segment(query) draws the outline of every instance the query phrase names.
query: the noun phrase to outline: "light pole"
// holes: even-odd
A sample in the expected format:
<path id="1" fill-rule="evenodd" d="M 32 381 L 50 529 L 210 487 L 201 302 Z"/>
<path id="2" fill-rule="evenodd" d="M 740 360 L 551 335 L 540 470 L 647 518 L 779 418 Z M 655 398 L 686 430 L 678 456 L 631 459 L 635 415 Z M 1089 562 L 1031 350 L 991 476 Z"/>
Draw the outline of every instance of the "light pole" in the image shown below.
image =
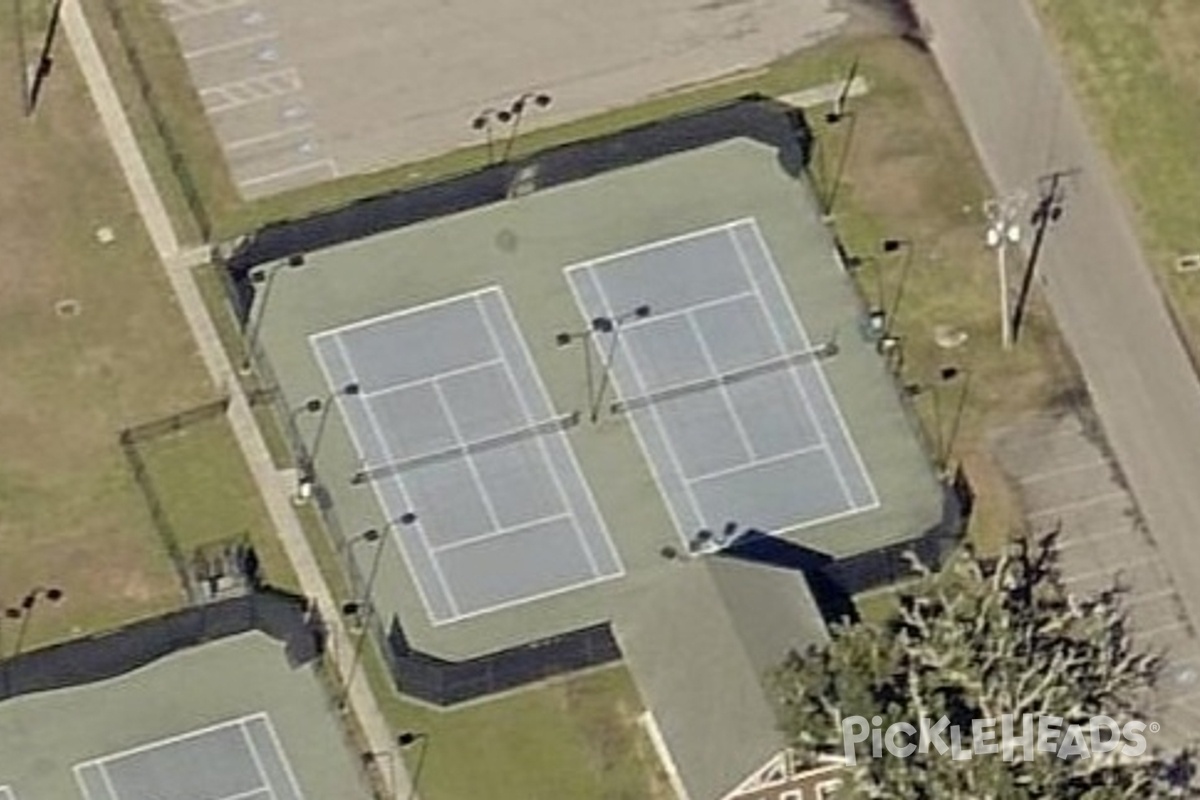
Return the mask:
<path id="1" fill-rule="evenodd" d="M 544 109 L 552 103 L 551 95 L 541 92 L 525 92 L 512 102 L 508 111 L 508 118 L 497 116 L 503 122 L 512 122 L 501 161 L 507 161 L 520 128 L 520 124 L 530 104 L 538 108 Z"/>
<path id="2" fill-rule="evenodd" d="M 381 531 L 374 528 L 369 529 L 346 541 L 344 548 L 348 559 L 353 559 L 352 547 L 359 542 L 367 542 L 376 544 L 367 579 L 363 588 L 363 598 L 359 601 L 350 601 L 343 604 L 341 610 L 345 616 L 356 616 L 361 619 L 362 629 L 359 633 L 347 672 L 344 689 L 337 702 L 338 710 L 346 709 L 351 690 L 361 659 L 362 651 L 369 632 L 371 618 L 374 612 L 373 590 L 387 540 L 384 534 L 389 532 L 397 525 L 413 525 L 417 520 L 416 514 L 407 511 L 397 519 L 388 522 Z"/>
<path id="3" fill-rule="evenodd" d="M 555 335 L 555 345 L 561 349 L 574 344 L 581 344 L 583 354 L 586 377 L 586 386 L 587 406 L 590 410 L 596 407 L 595 380 L 592 352 L 592 339 L 595 335 L 611 328 L 606 318 L 597 318 L 592 320 L 590 327 L 584 331 L 562 332 Z"/>
<path id="4" fill-rule="evenodd" d="M 409 748 L 418 743 L 422 745 L 416 764 L 412 772 L 407 800 L 413 800 L 416 794 L 429 746 L 430 737 L 426 733 L 417 731 L 406 731 L 399 734 L 396 741 L 399 748 L 403 750 Z"/>
<path id="5" fill-rule="evenodd" d="M 898 313 L 911 266 L 914 260 L 915 246 L 909 239 L 888 238 L 881 241 L 881 249 L 883 253 L 891 254 L 903 249 L 905 253 L 897 286 L 891 304 L 885 307 L 882 291 L 883 284 L 882 277 L 879 278 L 880 294 L 880 306 L 885 309 L 885 316 L 882 334 L 884 338 L 890 335 Z"/>
<path id="6" fill-rule="evenodd" d="M 1003 349 L 1009 349 L 1011 345 L 1011 317 L 1009 309 L 1009 293 L 1007 276 L 1006 255 L 1009 245 L 1015 245 L 1020 241 L 1021 231 L 1015 219 L 1025 198 L 1020 194 L 1015 194 L 1000 200 L 991 200 L 984 204 L 989 223 L 985 236 L 986 245 L 996 251 L 1001 323 L 1001 344 Z"/>
<path id="7" fill-rule="evenodd" d="M 247 327 L 245 355 L 240 365 L 240 372 L 244 375 L 249 375 L 253 370 L 254 355 L 267 305 L 276 276 L 281 268 L 296 268 L 305 264 L 305 257 L 301 254 L 294 254 L 283 261 L 271 263 L 262 269 L 249 273 L 250 283 L 261 285 L 261 293 L 255 289 L 255 297 L 252 301 Z"/>
<path id="8" fill-rule="evenodd" d="M 507 110 L 498 110 L 491 107 L 483 108 L 472 120 L 471 126 L 474 131 L 481 131 L 485 132 L 487 151 L 487 165 L 493 165 L 495 158 L 495 139 L 493 131 L 493 121 L 505 123 L 512 117 Z"/>
<path id="9" fill-rule="evenodd" d="M 601 366 L 601 381 L 590 411 L 590 419 L 593 424 L 598 421 L 600 408 L 608 387 L 621 331 L 627 322 L 648 318 L 651 313 L 651 307 L 647 304 L 642 304 L 622 314 L 612 317 L 599 317 L 593 320 L 593 327 L 596 333 L 611 334 L 608 351 Z"/>
<path id="10" fill-rule="evenodd" d="M 324 434 L 332 405 L 338 396 L 353 397 L 361 394 L 361 386 L 356 382 L 351 382 L 331 390 L 322 398 L 312 397 L 290 412 L 289 420 L 299 439 L 300 451 L 297 455 L 297 488 L 294 500 L 298 502 L 305 502 L 310 495 L 315 476 L 315 463 Z M 297 418 L 303 414 L 315 414 L 319 416 L 311 448 L 307 448 L 300 434 Z"/>
<path id="11" fill-rule="evenodd" d="M 952 454 L 964 411 L 970 380 L 970 371 L 953 365 L 947 365 L 939 368 L 935 381 L 924 384 L 916 383 L 905 386 L 904 391 L 907 396 L 914 398 L 926 393 L 931 396 L 934 430 L 934 458 L 939 473 L 945 474 Z M 952 383 L 961 378 L 962 379 L 949 434 L 944 436 L 944 425 L 940 392 L 941 387 Z"/>
<path id="12" fill-rule="evenodd" d="M 2 695 L 7 697 L 10 691 L 10 661 L 21 654 L 27 631 L 35 609 L 42 600 L 57 604 L 64 596 L 63 590 L 56 587 L 37 586 L 28 591 L 17 606 L 4 609 L 3 618 L 9 620 L 20 620 L 11 655 L 6 657 L 3 650 L 3 643 L 0 639 L 0 659 L 3 663 L 3 674 L 4 682 Z M 4 623 L 0 622 L 0 628 Z"/>

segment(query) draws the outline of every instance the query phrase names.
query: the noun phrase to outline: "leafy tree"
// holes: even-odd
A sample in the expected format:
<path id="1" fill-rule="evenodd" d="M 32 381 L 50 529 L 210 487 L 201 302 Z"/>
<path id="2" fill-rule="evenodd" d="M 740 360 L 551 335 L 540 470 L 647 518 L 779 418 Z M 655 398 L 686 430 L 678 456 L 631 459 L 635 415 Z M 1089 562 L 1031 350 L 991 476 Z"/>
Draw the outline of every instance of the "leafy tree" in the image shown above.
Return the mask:
<path id="1" fill-rule="evenodd" d="M 913 559 L 919 577 L 903 595 L 896 616 L 885 624 L 853 623 L 834 628 L 831 642 L 824 650 L 791 654 L 770 678 L 784 732 L 802 755 L 846 755 L 852 779 L 847 793 L 857 797 L 919 800 L 1053 798 L 1057 800 L 1103 800 L 1182 797 L 1191 771 L 1186 752 L 1169 758 L 1153 750 L 1152 733 L 1139 731 L 1147 743 L 1144 754 L 1136 754 L 1136 735 L 1161 659 L 1132 647 L 1118 589 L 1083 598 L 1065 591 L 1051 538 L 1036 544 L 1020 544 L 998 558 L 985 558 L 968 549 L 956 555 L 939 575 Z M 888 751 L 885 734 L 892 723 L 907 723 L 917 730 L 892 740 L 896 747 L 918 744 L 914 753 L 901 758 Z M 947 728 L 921 737 L 920 720 L 936 723 L 943 717 L 962 734 L 956 749 Z M 1038 724 L 1048 722 L 1047 752 L 1036 747 Z M 843 723 L 862 740 L 846 751 Z M 975 730 L 973 720 L 997 719 L 996 725 Z M 1111 718 L 1119 730 L 1095 720 L 1100 716 Z M 868 730 L 881 730 L 880 747 Z"/>

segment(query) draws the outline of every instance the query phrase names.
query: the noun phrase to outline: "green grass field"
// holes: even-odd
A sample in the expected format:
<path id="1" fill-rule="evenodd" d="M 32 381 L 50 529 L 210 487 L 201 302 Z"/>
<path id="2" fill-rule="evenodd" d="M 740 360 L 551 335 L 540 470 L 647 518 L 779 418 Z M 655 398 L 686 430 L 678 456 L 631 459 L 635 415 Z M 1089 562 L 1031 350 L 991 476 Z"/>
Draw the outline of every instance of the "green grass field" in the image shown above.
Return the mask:
<path id="1" fill-rule="evenodd" d="M 1035 4 L 1061 53 L 1091 121 L 1092 127 L 1118 168 L 1135 213 L 1141 241 L 1179 315 L 1186 321 L 1193 350 L 1200 353 L 1200 274 L 1178 274 L 1173 265 L 1180 256 L 1200 252 L 1200 226 L 1196 225 L 1200 198 L 1197 134 L 1200 129 L 1200 5 L 1192 0 L 1127 0 L 1117 3 L 1096 3 L 1085 0 L 1037 0 Z"/>
<path id="2" fill-rule="evenodd" d="M 238 487 L 253 487 L 252 479 L 230 426 L 222 415 L 190 424 L 178 431 L 140 443 L 137 447 L 146 466 L 149 482 L 162 505 L 169 525 L 186 559 L 199 547 L 233 539 L 248 539 L 260 558 L 265 581 L 276 588 L 298 592 L 299 585 L 258 494 L 252 491 L 232 491 Z"/>
<path id="3" fill-rule="evenodd" d="M 41 610 L 28 631 L 27 647 L 108 628 L 179 606 L 183 593 L 118 444 L 119 431 L 217 398 L 133 205 L 69 51 L 62 42 L 35 117 L 23 119 L 16 71 L 18 30 L 25 30 L 26 50 L 32 52 L 44 25 L 39 6 L 26 2 L 29 15 L 18 28 L 7 4 L 0 8 L 0 63 L 5 64 L 0 116 L 0 163 L 5 164 L 5 179 L 0 185 L 0 238 L 7 253 L 0 266 L 0 465 L 0 606 L 10 606 L 37 585 L 63 588 L 64 601 Z M 257 502 L 257 493 L 229 440 L 213 440 L 194 466 L 213 479 L 188 483 L 188 503 L 202 518 L 241 513 Z M 102 245 L 95 234 L 100 227 L 110 227 L 116 240 Z"/>
<path id="4" fill-rule="evenodd" d="M 17 26 L 7 3 L 0 11 L 0 63 L 4 64 L 0 119 L 0 163 L 5 164 L 5 179 L 0 184 L 0 238 L 6 250 L 0 268 L 0 453 L 0 604 L 10 604 L 34 585 L 59 586 L 67 593 L 61 604 L 40 614 L 30 630 L 30 645 L 118 624 L 177 605 L 181 594 L 118 446 L 119 429 L 212 398 L 213 393 L 132 204 L 73 62 L 61 52 L 35 118 L 23 119 L 15 71 Z M 116 241 L 102 246 L 94 234 L 102 225 L 112 229 Z M 26 37 L 33 36 L 37 20 L 31 17 Z"/>

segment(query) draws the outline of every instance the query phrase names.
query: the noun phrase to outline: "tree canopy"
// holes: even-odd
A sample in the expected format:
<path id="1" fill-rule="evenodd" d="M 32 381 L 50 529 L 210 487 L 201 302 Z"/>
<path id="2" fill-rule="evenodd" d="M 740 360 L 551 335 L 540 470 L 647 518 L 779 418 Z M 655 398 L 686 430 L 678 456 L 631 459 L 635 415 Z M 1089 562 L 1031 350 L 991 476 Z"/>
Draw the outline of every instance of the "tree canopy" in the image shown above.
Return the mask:
<path id="1" fill-rule="evenodd" d="M 800 754 L 846 756 L 853 796 L 874 798 L 1103 800 L 1186 796 L 1177 785 L 1190 774 L 1186 752 L 1168 756 L 1156 751 L 1145 705 L 1162 664 L 1158 655 L 1139 651 L 1131 642 L 1119 589 L 1081 598 L 1065 590 L 1052 539 L 1033 544 L 1023 543 L 996 558 L 984 558 L 968 548 L 953 557 L 940 574 L 913 560 L 919 576 L 902 594 L 897 614 L 886 623 L 855 622 L 836 627 L 825 650 L 791 654 L 770 678 L 783 729 Z"/>

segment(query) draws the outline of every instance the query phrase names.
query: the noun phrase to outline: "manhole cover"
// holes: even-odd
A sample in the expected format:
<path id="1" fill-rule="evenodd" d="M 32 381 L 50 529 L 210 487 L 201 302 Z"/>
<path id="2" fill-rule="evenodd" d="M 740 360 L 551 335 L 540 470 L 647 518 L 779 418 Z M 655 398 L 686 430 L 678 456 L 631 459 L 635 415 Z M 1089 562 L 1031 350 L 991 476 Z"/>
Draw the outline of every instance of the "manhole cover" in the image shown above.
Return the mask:
<path id="1" fill-rule="evenodd" d="M 56 303 L 54 308 L 56 315 L 62 318 L 71 318 L 79 315 L 82 309 L 80 302 L 73 299 L 65 299 Z"/>

